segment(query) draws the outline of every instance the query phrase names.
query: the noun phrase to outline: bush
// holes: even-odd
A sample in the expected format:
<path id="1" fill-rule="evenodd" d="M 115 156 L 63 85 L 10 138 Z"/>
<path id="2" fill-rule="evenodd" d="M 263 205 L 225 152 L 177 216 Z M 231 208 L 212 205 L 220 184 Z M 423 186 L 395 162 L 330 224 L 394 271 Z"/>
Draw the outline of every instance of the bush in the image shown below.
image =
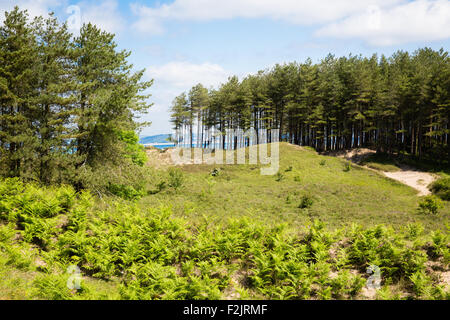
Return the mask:
<path id="1" fill-rule="evenodd" d="M 302 209 L 309 208 L 313 205 L 314 201 L 312 197 L 307 195 L 304 195 L 301 200 L 299 207 L 300 208 Z"/>
<path id="2" fill-rule="evenodd" d="M 146 189 L 150 182 L 150 177 L 152 177 L 151 168 L 147 167 L 148 166 L 141 167 L 128 160 L 118 165 L 111 163 L 107 163 L 93 167 L 86 166 L 81 168 L 78 173 L 78 181 L 81 186 L 99 196 L 104 196 L 112 194 L 127 199 L 134 200 L 145 195 Z"/>
<path id="3" fill-rule="evenodd" d="M 123 185 L 111 184 L 108 189 L 112 194 L 122 198 L 126 200 L 138 200 L 144 196 L 145 196 L 145 192 L 146 191 L 141 188 L 136 189 L 132 186 L 128 185 Z"/>
<path id="4" fill-rule="evenodd" d="M 349 172 L 350 171 L 352 167 L 350 162 L 346 162 L 344 165 L 343 171 L 345 172 Z"/>
<path id="5" fill-rule="evenodd" d="M 450 201 L 450 177 L 446 177 L 448 178 L 441 178 L 432 183 L 431 186 L 430 190 L 437 196 L 444 200 L 449 201 Z"/>
<path id="6" fill-rule="evenodd" d="M 72 208 L 75 202 L 76 197 L 76 193 L 72 186 L 63 186 L 59 188 L 58 188 L 56 192 L 58 201 L 60 202 L 60 205 L 63 209 L 68 210 Z"/>
<path id="7" fill-rule="evenodd" d="M 130 158 L 134 164 L 140 166 L 144 166 L 148 159 L 145 149 L 143 145 L 139 144 L 139 138 L 137 134 L 133 131 L 119 131 L 118 134 L 119 140 L 124 142 L 126 145 L 125 149 L 126 151 L 126 157 Z"/>
<path id="8" fill-rule="evenodd" d="M 211 171 L 210 175 L 214 177 L 219 176 L 220 174 L 220 170 L 216 168 L 215 168 Z"/>
<path id="9" fill-rule="evenodd" d="M 442 202 L 438 197 L 431 195 L 429 196 L 424 197 L 424 199 L 420 202 L 419 203 L 419 211 L 426 214 L 437 214 L 439 211 L 443 206 Z"/>
<path id="10" fill-rule="evenodd" d="M 276 181 L 280 182 L 281 181 L 284 179 L 284 174 L 280 173 L 282 172 L 277 172 L 276 177 Z"/>
<path id="11" fill-rule="evenodd" d="M 185 178 L 184 177 L 184 173 L 178 168 L 170 168 L 168 172 L 169 176 L 168 181 L 169 188 L 170 187 L 176 190 L 180 189 L 183 186 Z"/>

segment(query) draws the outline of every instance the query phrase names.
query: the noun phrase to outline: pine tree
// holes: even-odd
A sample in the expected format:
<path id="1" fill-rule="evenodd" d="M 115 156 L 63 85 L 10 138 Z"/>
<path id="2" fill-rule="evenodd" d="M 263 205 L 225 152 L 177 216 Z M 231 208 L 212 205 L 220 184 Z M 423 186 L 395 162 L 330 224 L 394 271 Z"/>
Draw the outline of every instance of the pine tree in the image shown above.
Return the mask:
<path id="1" fill-rule="evenodd" d="M 177 144 L 185 141 L 184 131 L 188 121 L 188 111 L 187 113 L 188 105 L 188 101 L 186 93 L 182 93 L 182 94 L 178 96 L 173 100 L 171 108 L 171 121 L 173 125 L 173 129 L 174 129 L 177 135 L 175 139 Z"/>
<path id="2" fill-rule="evenodd" d="M 3 175 L 14 177 L 22 177 L 33 180 L 32 165 L 36 159 L 32 149 L 37 143 L 37 138 L 33 133 L 32 127 L 33 101 L 39 93 L 36 89 L 36 82 L 38 54 L 37 46 L 33 31 L 28 22 L 28 15 L 26 11 L 20 11 L 17 6 L 13 11 L 5 13 L 5 19 L 0 29 L 0 149 L 0 169 Z"/>
<path id="3" fill-rule="evenodd" d="M 78 98 L 76 102 L 77 114 L 76 120 L 78 131 L 76 137 L 76 148 L 79 159 L 77 169 L 87 164 L 93 167 L 107 163 L 119 164 L 123 158 L 124 145 L 119 138 L 121 130 L 138 130 L 138 125 L 134 120 L 135 114 L 145 112 L 151 106 L 145 101 L 149 96 L 141 93 L 151 86 L 153 82 L 141 82 L 144 70 L 132 74 L 132 66 L 127 62 L 130 52 L 117 50 L 117 45 L 114 41 L 114 35 L 103 31 L 90 23 L 81 27 L 80 36 L 75 39 L 75 44 L 78 58 L 76 64 L 76 79 L 79 84 L 77 90 Z"/>
<path id="4" fill-rule="evenodd" d="M 76 83 L 74 78 L 75 72 L 75 52 L 71 42 L 71 35 L 68 31 L 66 25 L 60 25 L 54 15 L 45 20 L 41 17 L 36 19 L 33 24 L 38 43 L 39 59 L 36 63 L 37 69 L 37 87 L 40 94 L 33 100 L 33 126 L 34 134 L 37 138 L 36 150 L 38 167 L 37 169 L 39 181 L 48 184 L 69 179 L 73 172 L 73 162 L 69 147 L 70 140 L 75 133 L 70 124 L 71 118 L 74 114 L 73 104 L 76 98 L 74 92 Z"/>
<path id="5" fill-rule="evenodd" d="M 425 47 L 413 53 L 399 51 L 389 57 L 374 55 L 368 58 L 353 56 L 336 58 L 330 54 L 318 64 L 313 64 L 310 59 L 301 64 L 295 62 L 274 67 L 249 76 L 241 81 L 236 77 L 231 77 L 216 90 L 210 90 L 210 102 L 198 115 L 199 125 L 206 128 L 212 127 L 222 133 L 221 147 L 249 145 L 240 137 L 226 135 L 227 129 L 246 130 L 253 127 L 257 133 L 256 144 L 271 142 L 270 129 L 279 129 L 279 138 L 296 144 L 312 146 L 318 150 L 335 150 L 362 147 L 376 148 L 378 152 L 405 154 L 432 159 L 448 158 L 450 148 L 448 142 L 449 130 L 448 126 L 450 105 L 449 64 L 448 53 L 442 49 L 437 52 Z M 194 113 L 193 103 L 190 109 L 192 120 Z M 196 91 L 195 86 L 191 91 L 191 96 Z"/>

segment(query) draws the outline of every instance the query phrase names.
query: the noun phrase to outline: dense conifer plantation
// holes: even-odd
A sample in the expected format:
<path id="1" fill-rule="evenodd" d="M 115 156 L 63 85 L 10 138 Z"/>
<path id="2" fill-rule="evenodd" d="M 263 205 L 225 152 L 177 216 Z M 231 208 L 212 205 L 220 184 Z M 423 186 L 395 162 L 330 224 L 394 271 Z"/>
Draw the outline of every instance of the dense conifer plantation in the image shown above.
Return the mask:
<path id="1" fill-rule="evenodd" d="M 450 104 L 450 58 L 447 51 L 424 48 L 412 53 L 398 51 L 390 57 L 373 55 L 369 58 L 360 56 L 336 57 L 330 54 L 316 65 L 309 59 L 303 63 L 292 63 L 274 66 L 271 70 L 261 71 L 240 81 L 235 77 L 230 77 L 227 82 L 205 94 L 206 89 L 200 84 L 192 88 L 188 95 L 184 93 L 174 100 L 172 108 L 172 122 L 178 133 L 177 142 L 187 144 L 192 140 L 192 124 L 198 124 L 198 145 L 231 148 L 274 140 L 266 131 L 270 129 L 280 129 L 279 139 L 301 145 L 311 146 L 320 151 L 347 149 L 357 147 L 370 147 L 382 152 L 409 154 L 422 158 L 446 159 L 450 157 L 448 144 Z M 238 129 L 247 130 L 252 128 L 256 131 L 256 139 L 240 136 Z M 230 137 L 228 128 L 234 130 Z"/>

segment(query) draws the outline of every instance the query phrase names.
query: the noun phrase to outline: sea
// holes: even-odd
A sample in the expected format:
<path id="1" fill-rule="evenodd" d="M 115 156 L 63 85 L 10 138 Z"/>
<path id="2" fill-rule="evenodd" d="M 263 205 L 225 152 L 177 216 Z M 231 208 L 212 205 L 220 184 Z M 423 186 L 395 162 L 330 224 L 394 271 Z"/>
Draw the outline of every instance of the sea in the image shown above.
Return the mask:
<path id="1" fill-rule="evenodd" d="M 145 144 L 145 146 L 152 146 L 159 149 L 164 149 L 172 147 L 175 147 L 175 144 L 168 144 L 157 143 L 153 144 Z"/>

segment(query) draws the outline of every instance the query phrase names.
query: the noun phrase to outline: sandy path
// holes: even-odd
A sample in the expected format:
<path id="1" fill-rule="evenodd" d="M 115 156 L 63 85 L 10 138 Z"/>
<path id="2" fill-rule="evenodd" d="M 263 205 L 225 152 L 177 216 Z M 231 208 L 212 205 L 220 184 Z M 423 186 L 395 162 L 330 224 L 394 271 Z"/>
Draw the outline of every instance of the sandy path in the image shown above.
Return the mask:
<path id="1" fill-rule="evenodd" d="M 390 178 L 401 182 L 419 191 L 419 196 L 422 196 L 431 194 L 430 190 L 427 187 L 428 185 L 436 180 L 436 177 L 429 173 L 417 171 L 413 170 L 403 169 L 401 171 L 393 172 L 383 172 L 384 175 Z"/>
<path id="2" fill-rule="evenodd" d="M 364 168 L 375 171 L 383 173 L 387 177 L 396 180 L 413 188 L 419 191 L 418 196 L 422 196 L 431 194 L 431 191 L 426 187 L 430 184 L 435 181 L 437 177 L 429 173 L 416 170 L 412 168 L 406 167 L 401 167 L 399 171 L 394 172 L 390 172 L 382 171 L 367 167 L 368 166 L 363 166 Z M 363 159 L 367 156 L 376 152 L 376 151 L 364 148 L 336 152 L 330 154 L 339 157 L 344 158 L 357 164 Z"/>
<path id="3" fill-rule="evenodd" d="M 163 151 L 161 151 L 155 148 L 148 148 L 147 147 L 146 152 L 148 156 L 148 160 L 147 165 L 157 168 L 167 167 L 168 166 L 173 165 L 172 159 L 171 157 L 172 149 L 167 149 Z"/>

